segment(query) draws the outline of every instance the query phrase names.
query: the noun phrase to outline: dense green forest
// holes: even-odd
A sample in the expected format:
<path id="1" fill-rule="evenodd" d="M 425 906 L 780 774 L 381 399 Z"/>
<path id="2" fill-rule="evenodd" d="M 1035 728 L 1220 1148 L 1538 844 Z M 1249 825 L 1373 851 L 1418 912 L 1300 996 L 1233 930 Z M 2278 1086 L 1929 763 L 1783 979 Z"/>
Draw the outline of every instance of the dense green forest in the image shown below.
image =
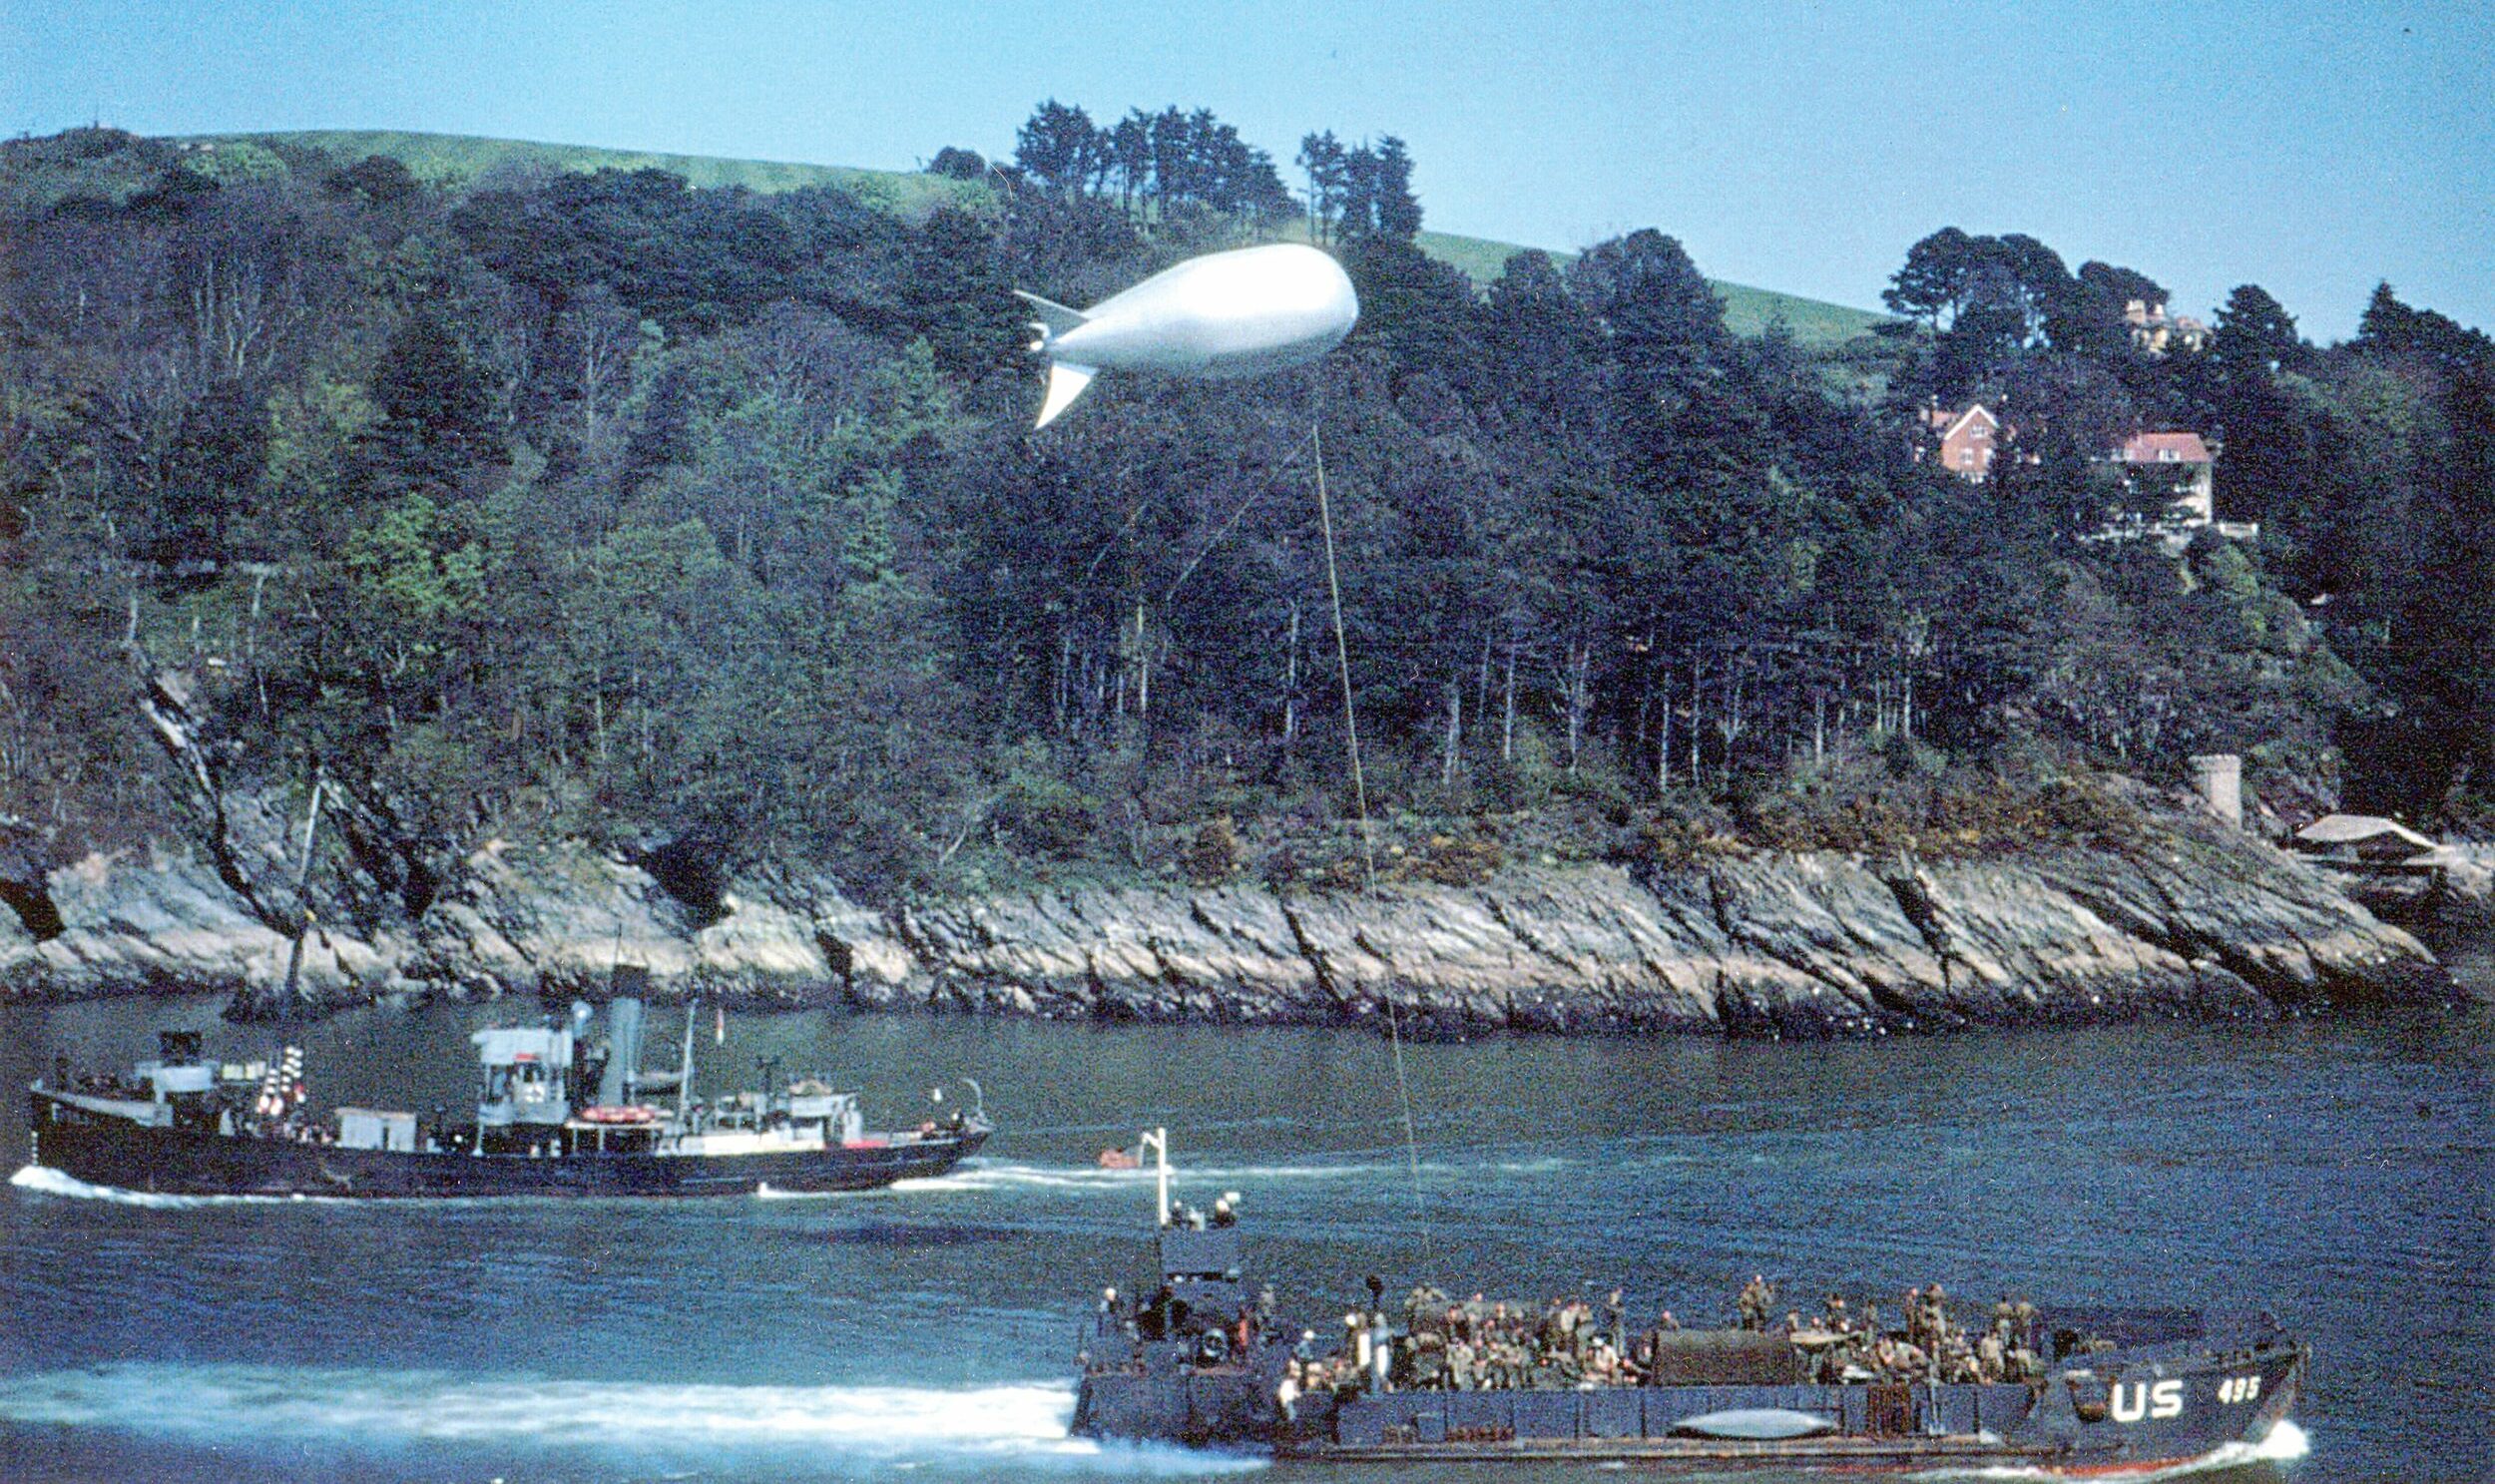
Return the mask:
<path id="1" fill-rule="evenodd" d="M 2480 829 L 2495 788 L 2495 344 L 2381 287 L 2351 342 L 2318 348 L 2257 285 L 2236 288 L 2204 349 L 2148 354 L 2122 320 L 2127 298 L 2166 296 L 2141 272 L 1948 229 L 1902 250 L 1887 325 L 1837 346 L 1728 329 L 1723 303 L 1673 237 L 1640 230 L 1562 260 L 1526 250 L 1482 283 L 1415 248 L 1422 216 L 1402 144 L 1310 136 L 1284 169 L 1205 112 L 1138 113 L 1110 126 L 1047 103 L 1002 162 L 947 148 L 929 169 L 957 187 L 886 201 L 824 183 L 764 195 L 666 174 L 506 164 L 451 184 L 277 140 L 240 152 L 92 129 L 0 145 L 0 826 L 12 854 L 58 860 L 163 834 L 181 791 L 140 700 L 171 683 L 211 745 L 186 760 L 228 787 L 349 789 L 414 858 L 451 859 L 489 836 L 562 834 L 740 864 L 827 867 L 864 894 L 1056 869 L 1322 880 L 1344 868 L 1350 802 L 1313 483 L 1320 452 L 1340 545 L 1347 648 L 1372 799 L 1398 867 L 1458 879 L 1515 852 L 1633 857 L 1724 842 L 1963 849 L 2104 824 L 2100 771 L 2176 780 L 2184 753 L 2239 750 L 2264 798 L 2345 802 Z M 1013 287 L 1084 304 L 1186 254 L 1289 234 L 1327 244 L 1361 291 L 1360 326 L 1319 368 L 1238 384 L 1105 380 L 1073 415 L 1033 436 L 1039 383 Z M 2220 514 L 2261 523 L 2257 544 L 2091 540 L 2113 515 L 2172 495 L 2118 479 L 2102 452 L 2143 427 L 2221 431 Z M 1979 486 L 1916 458 L 1928 406 L 1981 395 L 2016 429 L 2015 451 Z"/>

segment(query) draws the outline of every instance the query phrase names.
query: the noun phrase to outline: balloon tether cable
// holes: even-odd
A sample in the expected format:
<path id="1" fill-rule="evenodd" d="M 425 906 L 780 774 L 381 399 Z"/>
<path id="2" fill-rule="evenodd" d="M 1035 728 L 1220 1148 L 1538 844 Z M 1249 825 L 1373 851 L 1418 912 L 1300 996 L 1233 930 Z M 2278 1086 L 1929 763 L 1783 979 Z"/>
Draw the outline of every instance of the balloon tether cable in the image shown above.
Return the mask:
<path id="1" fill-rule="evenodd" d="M 1319 379 L 1312 411 L 1310 438 L 1347 742 L 1367 893 L 1374 904 L 1377 884 L 1371 823 L 1366 804 L 1364 776 L 1358 740 L 1337 567 L 1321 442 L 1322 383 Z M 1412 1202 L 1422 1243 L 1424 1274 L 1435 1269 L 1434 1247 L 1424 1203 L 1418 1168 L 1416 1134 L 1391 979 L 1378 997 L 1386 1012 L 1391 1058 L 1402 1125 Z"/>

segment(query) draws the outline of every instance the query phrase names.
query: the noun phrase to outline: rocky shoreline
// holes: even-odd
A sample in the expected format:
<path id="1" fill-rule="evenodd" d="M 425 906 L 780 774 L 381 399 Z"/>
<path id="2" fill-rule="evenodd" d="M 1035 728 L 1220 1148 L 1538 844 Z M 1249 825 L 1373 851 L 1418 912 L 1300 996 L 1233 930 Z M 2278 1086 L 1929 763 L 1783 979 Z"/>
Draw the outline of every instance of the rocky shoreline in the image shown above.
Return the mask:
<path id="1" fill-rule="evenodd" d="M 1394 881 L 1368 893 L 1224 885 L 1065 883 L 867 908 L 821 877 L 737 878 L 688 902 L 645 867 L 574 844 L 490 842 L 428 882 L 419 906 L 323 910 L 305 942 L 297 995 L 309 1006 L 603 991 L 617 962 L 645 965 L 659 997 L 710 996 L 748 1005 L 940 1010 L 1113 1020 L 1371 1025 L 1442 1037 L 1500 1030 L 1592 1034 L 1663 1031 L 1807 1037 L 2168 1017 L 2243 1019 L 2377 1002 L 2446 1002 L 2461 990 L 2417 936 L 2377 919 L 2325 877 L 2250 837 L 2177 813 L 2144 839 L 2111 846 L 2042 845 L 2007 859 L 1927 860 L 1742 851 L 1674 867 L 1512 865 L 1473 887 Z M 280 889 L 237 890 L 234 851 L 86 860 L 0 882 L 0 994 L 30 999 L 217 990 L 247 1012 L 276 1009 L 294 943 Z"/>

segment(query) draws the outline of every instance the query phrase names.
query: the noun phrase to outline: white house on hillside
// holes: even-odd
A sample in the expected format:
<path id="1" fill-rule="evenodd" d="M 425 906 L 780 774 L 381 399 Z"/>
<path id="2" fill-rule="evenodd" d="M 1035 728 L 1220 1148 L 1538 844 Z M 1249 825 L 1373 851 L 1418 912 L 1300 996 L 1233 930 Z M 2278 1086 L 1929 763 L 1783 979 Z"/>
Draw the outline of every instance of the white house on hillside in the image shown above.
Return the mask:
<path id="1" fill-rule="evenodd" d="M 2172 504 L 2155 518 L 2126 515 L 2110 522 L 2094 539 L 2119 540 L 2156 536 L 2173 551 L 2180 552 L 2200 530 L 2212 528 L 2227 539 L 2249 542 L 2258 539 L 2257 523 L 2217 521 L 2215 514 L 2215 465 L 2224 445 L 2193 431 L 2135 432 L 2104 457 L 2107 462 L 2123 466 L 2125 487 L 2137 492 L 2146 480 L 2177 492 Z"/>

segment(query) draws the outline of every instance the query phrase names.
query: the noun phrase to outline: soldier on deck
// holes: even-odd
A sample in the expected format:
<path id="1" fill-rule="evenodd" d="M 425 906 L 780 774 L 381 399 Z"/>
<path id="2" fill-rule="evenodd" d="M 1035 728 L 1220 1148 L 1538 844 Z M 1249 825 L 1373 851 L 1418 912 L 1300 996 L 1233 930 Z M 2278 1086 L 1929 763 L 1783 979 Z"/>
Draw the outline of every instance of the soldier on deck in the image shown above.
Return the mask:
<path id="1" fill-rule="evenodd" d="M 1563 1300 L 1554 1296 L 1544 1306 L 1535 1330 L 1535 1340 L 1540 1350 L 1546 1353 L 1556 1351 L 1566 1343 L 1566 1306 Z"/>
<path id="2" fill-rule="evenodd" d="M 1580 1298 L 1567 1303 L 1564 1313 L 1569 1351 L 1582 1369 L 1593 1347 L 1600 1337 L 1596 1328 L 1594 1311 L 1591 1305 Z"/>
<path id="3" fill-rule="evenodd" d="M 1447 1342 L 1443 1335 L 1434 1331 L 1411 1335 L 1405 1343 L 1407 1347 L 1406 1374 L 1413 1389 L 1426 1390 L 1443 1389 L 1447 1383 Z"/>
<path id="4" fill-rule="evenodd" d="M 1403 1320 L 1407 1332 L 1417 1334 L 1438 1330 L 1446 1315 L 1446 1295 L 1432 1284 L 1417 1284 L 1406 1296 L 1403 1306 Z"/>
<path id="5" fill-rule="evenodd" d="M 1661 1365 L 1667 1346 L 1664 1336 L 1679 1331 L 1683 1326 L 1670 1308 L 1660 1308 L 1655 1323 L 1649 1332 L 1647 1362 L 1650 1375 L 1655 1374 Z"/>
<path id="6" fill-rule="evenodd" d="M 1545 1357 L 1543 1366 L 1537 1372 L 1536 1384 L 1551 1389 L 1574 1389 L 1585 1374 L 1585 1364 L 1573 1349 L 1563 1349 Z"/>
<path id="7" fill-rule="evenodd" d="M 2023 1381 L 2034 1381 L 2042 1378 L 2045 1373 L 2044 1363 L 2039 1355 L 2022 1341 L 2011 1348 L 2006 1358 L 2008 1379 Z"/>
<path id="8" fill-rule="evenodd" d="M 1942 1360 L 1943 1378 L 1952 1383 L 1969 1383 L 1985 1380 L 1978 1357 L 1967 1345 L 1963 1336 L 1953 1336 L 1946 1343 Z"/>

